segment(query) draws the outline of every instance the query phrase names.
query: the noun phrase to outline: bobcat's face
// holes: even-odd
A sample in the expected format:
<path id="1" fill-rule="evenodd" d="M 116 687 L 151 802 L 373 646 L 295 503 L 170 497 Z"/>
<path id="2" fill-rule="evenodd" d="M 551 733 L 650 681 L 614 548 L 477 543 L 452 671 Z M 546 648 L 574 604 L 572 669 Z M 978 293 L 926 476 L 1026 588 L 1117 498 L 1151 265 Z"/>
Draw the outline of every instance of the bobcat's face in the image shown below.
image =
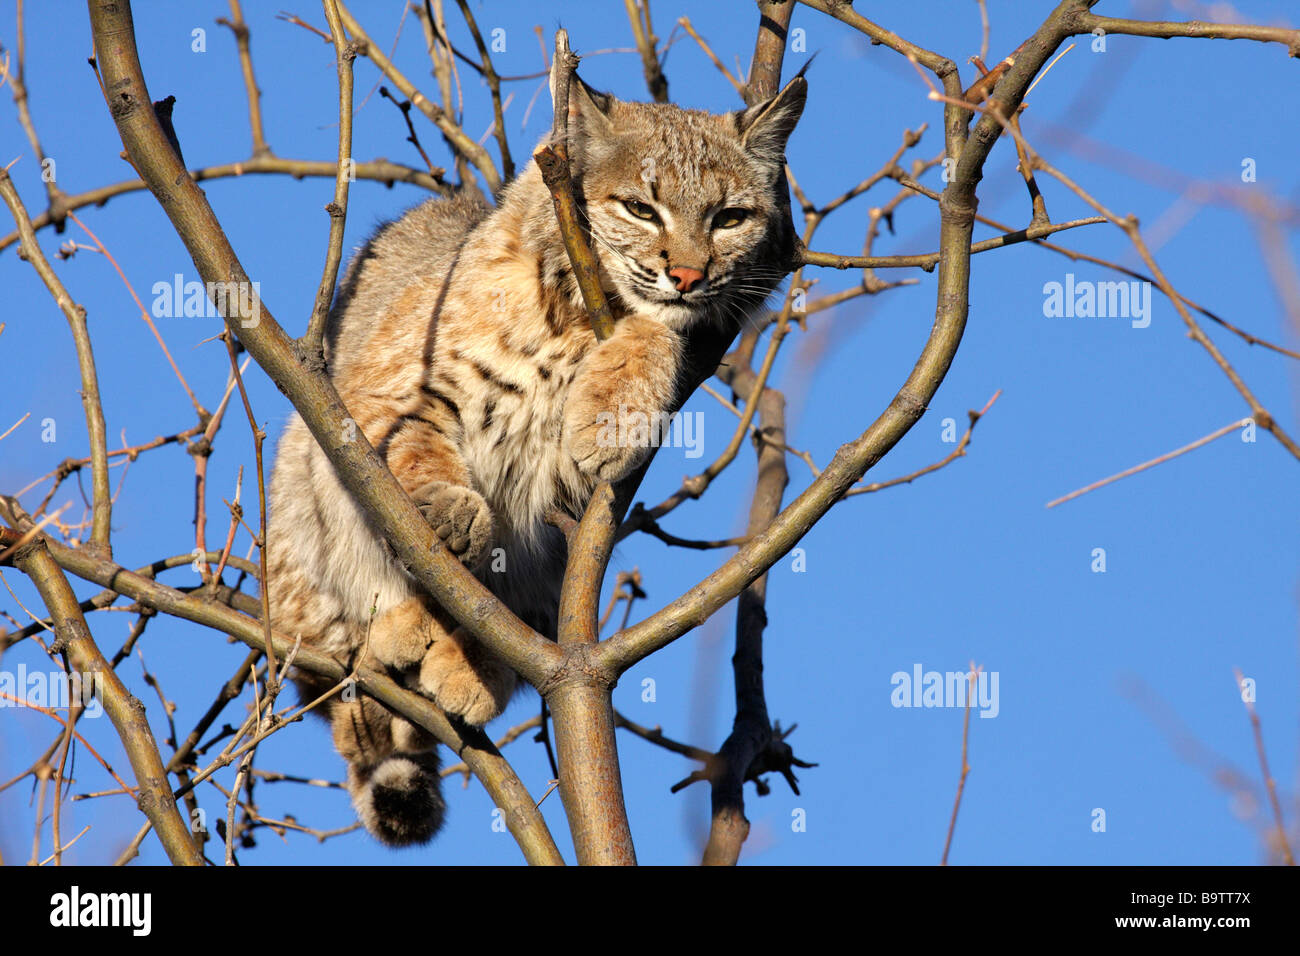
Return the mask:
<path id="1" fill-rule="evenodd" d="M 787 271 L 775 238 L 783 226 L 779 190 L 784 190 L 784 145 L 802 109 L 806 85 L 798 78 L 773 100 L 741 113 L 716 115 L 665 105 L 618 102 L 575 82 L 571 95 L 579 121 L 573 168 L 586 202 L 593 248 L 611 291 L 627 308 L 679 329 L 705 316 L 739 319 L 773 291 Z"/>

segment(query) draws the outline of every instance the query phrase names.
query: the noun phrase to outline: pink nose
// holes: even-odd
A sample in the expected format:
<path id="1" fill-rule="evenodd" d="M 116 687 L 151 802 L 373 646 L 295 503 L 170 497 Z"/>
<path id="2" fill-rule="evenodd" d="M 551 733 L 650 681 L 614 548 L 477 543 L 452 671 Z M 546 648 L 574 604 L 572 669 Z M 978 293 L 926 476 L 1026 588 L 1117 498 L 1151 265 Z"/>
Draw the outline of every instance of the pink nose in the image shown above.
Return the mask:
<path id="1" fill-rule="evenodd" d="M 684 293 L 689 292 L 694 285 L 704 279 L 704 274 L 701 270 L 689 267 L 679 266 L 668 270 L 667 275 L 674 280 L 677 290 Z"/>

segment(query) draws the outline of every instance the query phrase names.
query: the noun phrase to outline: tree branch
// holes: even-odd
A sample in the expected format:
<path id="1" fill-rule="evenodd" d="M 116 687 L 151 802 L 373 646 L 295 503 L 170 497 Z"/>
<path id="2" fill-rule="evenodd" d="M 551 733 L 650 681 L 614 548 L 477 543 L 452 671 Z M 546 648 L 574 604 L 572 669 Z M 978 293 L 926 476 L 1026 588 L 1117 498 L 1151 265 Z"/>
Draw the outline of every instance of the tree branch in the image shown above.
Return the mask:
<path id="1" fill-rule="evenodd" d="M 456 0 L 459 6 L 480 55 L 482 63 L 480 72 L 489 89 L 494 115 L 493 131 L 501 154 L 503 180 L 508 182 L 514 178 L 515 170 L 508 143 L 504 122 L 502 102 L 500 92 L 501 79 L 494 68 L 486 45 L 466 0 Z"/>
<path id="2" fill-rule="evenodd" d="M 1105 17 L 1082 11 L 1071 20 L 1074 34 L 1106 33 L 1165 39 L 1176 38 L 1245 39 L 1267 43 L 1279 43 L 1286 46 L 1289 57 L 1300 58 L 1300 30 L 1247 24 L 1222 24 L 1197 21 L 1181 22 L 1161 22 Z"/>
<path id="3" fill-rule="evenodd" d="M 598 484 L 575 531 L 569 536 L 569 551 L 561 591 L 558 625 L 558 641 L 568 652 L 564 664 L 540 690 L 552 713 L 559 769 L 559 786 L 580 864 L 630 865 L 637 862 L 623 798 L 611 697 L 612 681 L 584 664 L 585 651 L 598 641 L 598 600 L 618 524 L 646 467 L 642 467 L 633 479 L 620 482 L 620 493 L 607 482 Z M 567 32 L 557 29 L 555 41 L 553 142 L 533 154 L 550 192 L 567 253 L 587 308 L 593 333 L 602 342 L 614 332 L 613 318 L 601 287 L 597 266 L 577 216 L 567 145 L 569 87 L 578 58 L 570 51 Z"/>
<path id="4" fill-rule="evenodd" d="M 642 63 L 647 88 L 655 102 L 669 103 L 668 82 L 662 71 L 656 48 L 657 41 L 651 23 L 649 0 L 624 0 L 627 15 Z"/>
<path id="5" fill-rule="evenodd" d="M 862 268 L 893 268 L 918 267 L 928 272 L 937 265 L 944 253 L 940 252 L 912 255 L 878 256 L 847 256 L 802 249 L 797 252 L 797 264 L 832 267 L 837 269 Z M 1028 241 L 1034 241 L 1055 233 L 1087 225 L 1099 224 L 1108 221 L 1102 216 L 1093 216 L 1062 223 L 1035 223 L 1025 228 L 973 243 L 969 250 L 972 255 Z"/>
<path id="6" fill-rule="evenodd" d="M 757 577 L 740 595 L 737 610 L 735 652 L 732 661 L 735 686 L 736 712 L 731 733 L 708 766 L 711 789 L 712 820 L 710 834 L 703 856 L 703 865 L 735 865 L 750 828 L 744 813 L 743 784 L 752 763 L 766 749 L 772 735 L 763 682 L 763 633 L 768 620 L 765 607 L 767 574 Z M 734 373 L 730 385 L 749 405 L 759 407 L 759 428 L 764 440 L 757 443 L 758 476 L 749 514 L 747 533 L 750 537 L 764 531 L 779 512 L 788 477 L 783 446 L 785 435 L 785 401 L 780 392 L 762 387 L 750 368 L 727 367 Z"/>
<path id="7" fill-rule="evenodd" d="M 250 126 L 252 138 L 252 155 L 256 157 L 270 155 L 270 150 L 265 139 L 260 104 L 261 92 L 257 85 L 252 63 L 250 47 L 250 31 L 243 17 L 239 0 L 229 0 L 232 14 L 231 19 L 217 18 L 216 22 L 231 29 L 236 41 L 239 60 L 248 99 Z"/>
<path id="8" fill-rule="evenodd" d="M 92 346 L 86 320 L 86 310 L 74 302 L 48 261 L 36 240 L 34 228 L 7 169 L 0 169 L 0 192 L 16 223 L 23 256 L 32 264 L 68 321 L 76 347 L 81 383 L 81 393 L 91 452 L 93 493 L 92 504 L 92 530 L 87 546 L 100 556 L 111 557 L 110 529 L 112 505 L 112 496 L 109 482 L 106 443 L 106 428 Z"/>
<path id="9" fill-rule="evenodd" d="M 178 810 L 167 783 L 167 777 L 142 703 L 129 693 L 95 643 L 71 586 L 41 537 L 19 548 L 12 560 L 32 580 L 53 619 L 56 639 L 49 652 L 66 654 L 70 668 L 85 679 L 93 675 L 92 686 L 118 734 L 138 783 L 137 804 L 156 830 L 167 854 L 173 864 L 203 866 L 204 860 Z M 4 519 L 18 532 L 30 520 L 11 498 L 0 501 Z M 99 560 L 87 554 L 87 560 Z"/>
<path id="10" fill-rule="evenodd" d="M 353 73 L 356 49 L 346 38 L 335 0 L 321 0 L 329 26 L 336 53 L 339 91 L 339 116 L 338 161 L 334 198 L 325 208 L 330 217 L 330 228 L 324 269 L 307 329 L 299 344 L 308 361 L 324 364 L 323 341 L 325 325 L 333 298 L 341 259 L 349 192 L 349 168 L 352 163 Z"/>
<path id="11" fill-rule="evenodd" d="M 243 161 L 191 170 L 189 175 L 197 182 L 257 174 L 288 175 L 296 179 L 308 177 L 337 177 L 338 163 L 330 161 L 299 160 L 273 156 L 265 156 Z M 396 182 L 409 183 L 442 195 L 449 195 L 450 187 L 440 179 L 443 170 L 436 170 L 436 175 L 407 166 L 392 163 L 384 158 L 358 164 L 352 167 L 357 179 L 381 182 L 390 187 Z M 114 197 L 148 188 L 144 180 L 134 179 L 63 197 L 62 208 L 66 211 L 74 211 L 87 206 L 102 206 Z M 40 214 L 32 220 L 34 229 L 38 231 L 54 223 L 48 212 Z M 19 234 L 15 231 L 0 238 L 0 252 L 19 241 Z"/>
<path id="12" fill-rule="evenodd" d="M 482 730 L 451 722 L 437 706 L 423 696 L 401 687 L 385 674 L 363 668 L 356 672 L 357 687 L 392 711 L 426 729 L 465 760 L 495 802 L 506 812 L 506 823 L 530 863 L 563 863 L 547 828 L 525 787 Z M 257 599 L 244 595 L 231 595 L 240 612 L 192 593 L 188 595 L 110 562 L 42 538 L 51 558 L 69 573 L 113 590 L 155 610 L 223 631 L 255 650 L 267 651 L 262 623 L 255 616 L 259 606 Z M 333 658 L 305 645 L 298 648 L 293 666 L 336 682 L 345 679 L 351 672 Z M 272 648 L 282 659 L 294 651 L 296 641 L 279 632 L 272 631 Z M 0 544 L 11 544 L 0 535 Z"/>
<path id="13" fill-rule="evenodd" d="M 452 147 L 463 155 L 477 168 L 487 184 L 491 193 L 496 194 L 502 186 L 502 180 L 489 154 L 463 131 L 446 112 L 427 98 L 398 70 L 358 23 L 344 3 L 338 2 L 338 8 L 344 27 L 353 38 L 359 52 L 364 53 L 397 88 L 432 122 L 440 129 Z"/>

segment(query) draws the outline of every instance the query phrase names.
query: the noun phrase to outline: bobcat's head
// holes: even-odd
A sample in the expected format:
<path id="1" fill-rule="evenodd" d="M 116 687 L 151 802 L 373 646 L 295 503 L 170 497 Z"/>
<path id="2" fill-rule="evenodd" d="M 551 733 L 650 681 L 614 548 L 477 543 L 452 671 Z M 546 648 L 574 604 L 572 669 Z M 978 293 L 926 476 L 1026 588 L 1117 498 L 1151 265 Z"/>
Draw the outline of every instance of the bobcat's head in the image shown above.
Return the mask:
<path id="1" fill-rule="evenodd" d="M 576 189 L 588 218 L 593 247 L 610 293 L 625 307 L 679 330 L 707 316 L 738 323 L 767 298 L 788 271 L 786 264 L 791 240 L 785 204 L 784 149 L 805 104 L 807 83 L 798 76 L 771 100 L 741 111 L 718 115 L 671 105 L 620 101 L 596 91 L 575 77 L 570 89 L 569 151 Z"/>

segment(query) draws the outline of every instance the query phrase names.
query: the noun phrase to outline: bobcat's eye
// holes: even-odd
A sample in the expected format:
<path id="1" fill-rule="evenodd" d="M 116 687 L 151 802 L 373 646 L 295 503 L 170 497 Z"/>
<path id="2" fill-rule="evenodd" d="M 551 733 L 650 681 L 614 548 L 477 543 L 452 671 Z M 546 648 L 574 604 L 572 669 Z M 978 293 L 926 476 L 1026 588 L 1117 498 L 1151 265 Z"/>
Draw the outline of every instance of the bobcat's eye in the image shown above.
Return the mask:
<path id="1" fill-rule="evenodd" d="M 655 222 L 660 219 L 652 207 L 644 203 L 634 200 L 627 199 L 622 201 L 624 206 L 630 214 L 640 219 Z"/>
<path id="2" fill-rule="evenodd" d="M 712 222 L 712 229 L 724 229 L 733 228 L 739 225 L 749 217 L 750 211 L 745 209 L 732 207 L 724 209 L 715 215 Z"/>

